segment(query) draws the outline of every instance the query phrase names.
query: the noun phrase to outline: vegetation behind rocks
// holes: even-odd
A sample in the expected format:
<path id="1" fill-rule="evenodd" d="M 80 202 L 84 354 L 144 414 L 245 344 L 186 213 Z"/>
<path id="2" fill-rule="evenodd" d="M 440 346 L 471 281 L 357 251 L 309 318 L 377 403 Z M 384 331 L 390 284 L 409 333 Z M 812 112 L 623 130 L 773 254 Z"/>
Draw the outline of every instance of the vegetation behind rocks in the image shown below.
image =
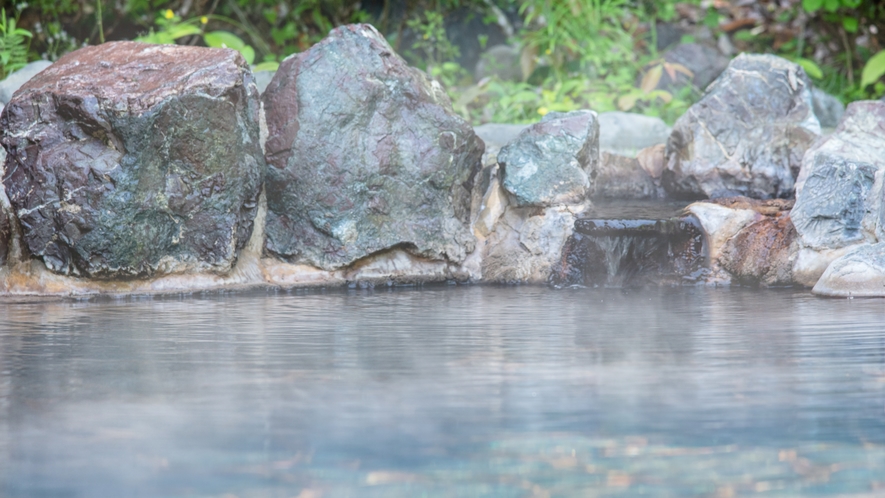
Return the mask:
<path id="1" fill-rule="evenodd" d="M 411 63 L 427 71 L 448 89 L 456 110 L 472 122 L 532 122 L 550 111 L 567 111 L 588 107 L 598 111 L 623 110 L 658 116 L 671 123 L 699 97 L 705 84 L 685 60 L 671 54 L 674 46 L 693 44 L 706 47 L 727 58 L 744 51 L 774 53 L 802 64 L 815 85 L 846 102 L 882 97 L 885 92 L 885 6 L 875 0 L 691 0 L 687 2 L 638 0 L 378 0 L 355 2 L 338 0 L 35 0 L 5 4 L 0 22 L 0 79 L 32 59 L 55 59 L 82 46 L 109 40 L 134 39 L 147 42 L 231 47 L 238 50 L 259 70 L 273 70 L 284 57 L 307 49 L 338 25 L 366 21 L 376 26 Z"/>

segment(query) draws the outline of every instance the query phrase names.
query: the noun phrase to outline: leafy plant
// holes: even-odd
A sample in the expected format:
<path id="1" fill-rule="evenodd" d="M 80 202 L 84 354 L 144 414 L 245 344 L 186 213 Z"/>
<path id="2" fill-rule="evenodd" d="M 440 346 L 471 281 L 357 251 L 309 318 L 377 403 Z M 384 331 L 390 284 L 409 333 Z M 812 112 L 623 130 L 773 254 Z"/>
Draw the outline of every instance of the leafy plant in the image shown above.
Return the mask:
<path id="1" fill-rule="evenodd" d="M 860 87 L 864 88 L 878 81 L 885 73 L 885 50 L 882 50 L 869 59 L 865 65 L 862 71 Z"/>
<path id="2" fill-rule="evenodd" d="M 205 26 L 213 19 L 235 24 L 228 19 L 220 16 L 204 16 L 183 20 L 171 10 L 166 10 L 164 14 L 156 19 L 157 31 L 152 30 L 149 34 L 136 38 L 136 41 L 158 44 L 174 44 L 181 39 L 194 36 L 201 37 L 206 46 L 216 48 L 228 48 L 240 52 L 248 64 L 252 65 L 255 61 L 256 53 L 254 48 L 244 42 L 242 38 L 230 32 L 220 30 L 205 32 Z M 274 61 L 266 61 L 255 66 L 255 71 L 276 70 L 280 64 Z"/>
<path id="3" fill-rule="evenodd" d="M 28 61 L 29 42 L 33 35 L 28 30 L 22 29 L 17 27 L 17 19 L 13 17 L 8 19 L 5 10 L 0 9 L 0 79 L 4 79 L 8 74 L 17 70 L 25 66 Z"/>
<path id="4" fill-rule="evenodd" d="M 458 47 L 451 43 L 446 33 L 443 14 L 436 11 L 427 11 L 423 15 L 409 19 L 405 24 L 418 35 L 412 47 L 414 59 L 425 62 L 427 71 L 430 75 L 437 71 L 436 67 L 447 61 L 450 62 L 457 58 L 460 54 Z"/>

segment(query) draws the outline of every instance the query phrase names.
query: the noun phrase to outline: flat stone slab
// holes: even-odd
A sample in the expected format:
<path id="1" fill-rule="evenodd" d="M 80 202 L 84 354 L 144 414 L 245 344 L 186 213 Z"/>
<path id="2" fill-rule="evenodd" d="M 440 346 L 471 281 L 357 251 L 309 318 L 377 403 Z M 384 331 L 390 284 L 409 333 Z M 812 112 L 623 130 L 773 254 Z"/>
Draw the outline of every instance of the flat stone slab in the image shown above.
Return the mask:
<path id="1" fill-rule="evenodd" d="M 259 142 L 259 97 L 245 60 L 234 50 L 115 42 L 71 52 L 22 86 L 0 115 L 0 142 L 8 152 L 2 183 L 22 228 L 23 241 L 32 257 L 41 259 L 50 270 L 66 275 L 121 279 L 191 271 L 229 272 L 250 236 L 263 177 L 264 161 Z"/>

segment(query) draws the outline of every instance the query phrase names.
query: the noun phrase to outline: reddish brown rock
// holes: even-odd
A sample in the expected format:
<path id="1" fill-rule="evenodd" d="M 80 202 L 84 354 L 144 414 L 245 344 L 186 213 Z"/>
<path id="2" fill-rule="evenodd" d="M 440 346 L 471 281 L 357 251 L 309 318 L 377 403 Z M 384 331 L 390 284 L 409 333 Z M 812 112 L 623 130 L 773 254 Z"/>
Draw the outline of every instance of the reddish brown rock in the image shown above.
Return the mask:
<path id="1" fill-rule="evenodd" d="M 33 257 L 41 258 L 49 269 L 60 273 L 105 278 L 138 277 L 189 270 L 228 271 L 251 234 L 265 162 L 259 144 L 258 95 L 246 62 L 235 50 L 151 45 L 129 42 L 115 42 L 71 52 L 19 89 L 0 115 L 0 142 L 8 152 L 3 182 L 13 208 L 21 223 L 24 245 Z"/>
<path id="2" fill-rule="evenodd" d="M 782 210 L 775 206 L 757 206 L 759 212 L 767 210 L 763 218 L 745 227 L 726 242 L 721 251 L 719 263 L 727 271 L 740 283 L 745 284 L 769 286 L 781 286 L 793 284 L 792 267 L 792 258 L 796 250 L 794 244 L 797 234 L 790 217 L 789 211 Z"/>

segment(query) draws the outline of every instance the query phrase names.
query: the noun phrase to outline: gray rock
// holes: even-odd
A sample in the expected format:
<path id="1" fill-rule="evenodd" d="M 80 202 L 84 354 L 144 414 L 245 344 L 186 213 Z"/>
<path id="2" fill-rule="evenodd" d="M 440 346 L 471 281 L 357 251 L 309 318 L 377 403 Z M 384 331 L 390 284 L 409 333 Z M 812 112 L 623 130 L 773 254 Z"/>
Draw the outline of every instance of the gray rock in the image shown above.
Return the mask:
<path id="1" fill-rule="evenodd" d="M 650 174 L 644 169 L 636 158 L 624 156 L 602 151 L 595 181 L 596 185 L 593 199 L 655 199 L 659 197 L 659 190 Z"/>
<path id="2" fill-rule="evenodd" d="M 497 161 L 503 170 L 503 187 L 513 195 L 517 206 L 530 206 L 545 207 L 564 204 L 581 204 L 592 191 L 599 157 L 599 127 L 597 113 L 587 110 L 567 113 L 550 113 L 539 122 L 522 131 L 517 139 L 500 150 Z"/>
<path id="3" fill-rule="evenodd" d="M 495 45 L 484 52 L 477 63 L 475 70 L 475 79 L 478 81 L 487 77 L 495 77 L 502 81 L 522 81 L 523 77 L 520 61 L 520 50 L 516 47 L 508 45 Z"/>
<path id="4" fill-rule="evenodd" d="M 804 246 L 813 249 L 833 249 L 861 242 L 874 242 L 880 238 L 885 239 L 881 193 L 882 176 L 885 172 L 885 102 L 862 101 L 850 104 L 842 121 L 835 132 L 812 146 L 805 155 L 797 184 L 796 204 L 792 216 Z"/>
<path id="5" fill-rule="evenodd" d="M 263 94 L 275 75 L 277 71 L 258 71 L 253 73 L 254 80 L 259 94 Z"/>
<path id="6" fill-rule="evenodd" d="M 485 144 L 485 151 L 483 157 L 483 165 L 491 164 L 497 162 L 497 155 L 500 149 L 517 138 L 522 131 L 526 129 L 529 125 L 519 124 L 510 124 L 488 123 L 476 127 L 474 130 L 477 136 L 482 139 Z"/>
<path id="7" fill-rule="evenodd" d="M 667 165 L 662 176 L 663 186 L 671 196 L 681 198 L 710 198 L 743 195 L 755 198 L 789 197 L 793 192 L 795 175 L 799 170 L 804 153 L 820 133 L 820 126 L 813 112 L 810 81 L 800 66 L 776 56 L 742 54 L 733 60 L 724 73 L 708 87 L 706 94 L 677 121 L 667 144 Z"/>
<path id="8" fill-rule="evenodd" d="M 5 104 L 10 101 L 14 93 L 29 80 L 43 70 L 52 65 L 51 61 L 40 60 L 29 63 L 24 67 L 16 71 L 0 82 L 0 104 Z"/>
<path id="9" fill-rule="evenodd" d="M 671 132 L 671 128 L 661 119 L 633 113 L 614 111 L 600 113 L 598 117 L 599 125 L 599 146 L 601 150 L 608 151 L 623 155 L 631 156 L 641 149 L 666 142 Z"/>
<path id="10" fill-rule="evenodd" d="M 50 270 L 63 274 L 107 278 L 141 277 L 188 271 L 228 272 L 251 235 L 265 165 L 259 144 L 259 99 L 245 60 L 234 50 L 114 42 L 70 52 L 23 86 L 0 114 L 0 141 L 8 153 L 2 183 L 23 229 L 23 241 L 33 257 L 41 258 Z"/>
<path id="11" fill-rule="evenodd" d="M 304 263 L 328 270 L 342 268 L 379 251 L 399 247 L 416 256 L 458 263 L 475 248 L 475 240 L 469 229 L 470 197 L 484 147 L 470 126 L 452 111 L 450 101 L 440 86 L 404 62 L 371 25 L 346 25 L 335 29 L 322 42 L 285 60 L 263 96 L 269 134 L 266 146 L 268 160 L 266 250 L 292 263 Z"/>
<path id="12" fill-rule="evenodd" d="M 658 52 L 663 51 L 673 45 L 677 44 L 688 32 L 683 28 L 677 24 L 673 23 L 668 23 L 658 22 L 656 25 L 656 43 Z"/>
<path id="13" fill-rule="evenodd" d="M 561 259 L 562 249 L 573 232 L 575 220 L 587 209 L 587 204 L 571 206 L 559 206 L 543 208 L 510 206 L 505 209 L 484 247 L 484 256 L 482 262 L 482 281 L 490 283 L 530 283 L 543 284 L 547 283 L 554 267 Z"/>
<path id="14" fill-rule="evenodd" d="M 813 88 L 812 92 L 813 106 L 814 112 L 817 117 L 822 128 L 833 128 L 837 127 L 845 111 L 845 107 L 839 99 L 817 88 Z"/>
<path id="15" fill-rule="evenodd" d="M 10 222 L 7 209 L 7 198 L 2 183 L 0 183 L 0 266 L 6 264 L 9 251 L 10 238 L 11 234 L 10 227 Z M 7 154 L 5 149 L 0 145 L 0 179 L 3 175 L 5 161 Z M 0 115 L 5 107 L 0 103 Z"/>
<path id="16" fill-rule="evenodd" d="M 680 89 L 690 84 L 702 91 L 723 72 L 729 63 L 729 58 L 721 54 L 717 49 L 699 43 L 687 43 L 678 45 L 664 54 L 664 60 L 669 63 L 680 64 L 693 73 L 691 78 L 680 72 L 675 72 L 675 79 L 671 79 L 670 75 L 664 70 L 657 88 L 675 93 Z"/>
<path id="17" fill-rule="evenodd" d="M 873 243 L 885 239 L 885 211 L 882 206 L 883 180 L 885 173 L 885 101 L 859 101 L 849 105 L 835 132 L 815 143 L 805 155 L 796 186 L 796 204 L 791 215 L 798 232 L 803 251 L 797 263 L 807 268 L 798 272 L 802 284 L 813 286 L 828 264 L 842 254 L 839 250 L 858 243 Z"/>
<path id="18" fill-rule="evenodd" d="M 831 262 L 811 291 L 819 295 L 839 297 L 885 297 L 885 241 L 874 244 L 864 244 L 851 249 L 847 253 Z"/>

